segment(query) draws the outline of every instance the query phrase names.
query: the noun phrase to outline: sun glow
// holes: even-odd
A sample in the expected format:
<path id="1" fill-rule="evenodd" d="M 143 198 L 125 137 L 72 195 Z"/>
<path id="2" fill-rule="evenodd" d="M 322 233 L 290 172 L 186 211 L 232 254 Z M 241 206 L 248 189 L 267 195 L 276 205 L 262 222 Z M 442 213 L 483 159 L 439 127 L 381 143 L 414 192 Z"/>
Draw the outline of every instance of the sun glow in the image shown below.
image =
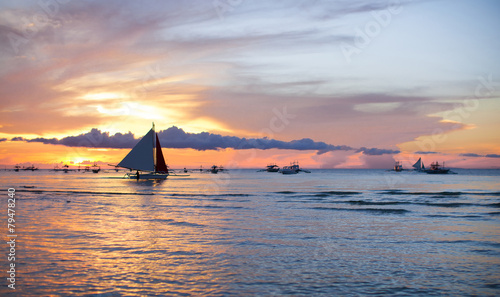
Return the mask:
<path id="1" fill-rule="evenodd" d="M 187 122 L 185 128 L 183 129 L 187 132 L 194 133 L 198 133 L 210 131 L 215 132 L 222 132 L 231 133 L 234 131 L 213 119 L 204 117 L 206 118 L 199 118 L 193 121 Z"/>
<path id="2" fill-rule="evenodd" d="M 86 100 L 99 101 L 104 100 L 123 99 L 127 99 L 131 96 L 121 93 L 103 92 L 104 93 L 99 93 L 87 94 L 81 97 L 82 99 Z"/>

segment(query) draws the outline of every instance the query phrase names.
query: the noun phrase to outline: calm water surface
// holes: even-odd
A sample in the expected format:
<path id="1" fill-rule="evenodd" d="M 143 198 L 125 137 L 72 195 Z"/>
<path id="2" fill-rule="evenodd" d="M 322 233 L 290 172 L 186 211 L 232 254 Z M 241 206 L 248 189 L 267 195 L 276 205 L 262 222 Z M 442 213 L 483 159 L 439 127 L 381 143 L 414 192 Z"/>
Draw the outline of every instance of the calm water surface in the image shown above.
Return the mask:
<path id="1" fill-rule="evenodd" d="M 16 188 L 16 291 L 7 288 L 8 246 L 3 244 L 0 268 L 4 272 L 0 287 L 0 296 L 68 296 L 209 295 L 213 296 L 292 295 L 339 296 L 374 295 L 465 296 L 469 295 L 500 296 L 500 170 L 455 170 L 459 174 L 438 176 L 407 172 L 397 173 L 380 170 L 320 170 L 288 176 L 251 170 L 232 170 L 219 175 L 192 173 L 189 178 L 174 177 L 158 182 L 121 179 L 122 173 L 68 173 L 43 171 L 33 172 L 0 172 L 2 234 L 7 241 L 7 187 Z"/>

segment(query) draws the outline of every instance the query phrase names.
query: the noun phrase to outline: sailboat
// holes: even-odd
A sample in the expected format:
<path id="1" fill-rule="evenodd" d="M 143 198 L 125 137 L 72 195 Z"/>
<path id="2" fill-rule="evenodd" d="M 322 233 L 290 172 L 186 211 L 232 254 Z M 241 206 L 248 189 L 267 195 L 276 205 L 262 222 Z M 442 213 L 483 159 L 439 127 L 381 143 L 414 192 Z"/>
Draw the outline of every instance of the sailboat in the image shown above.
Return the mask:
<path id="1" fill-rule="evenodd" d="M 132 179 L 165 179 L 169 176 L 168 168 L 165 162 L 160 143 L 153 122 L 153 127 L 133 148 L 117 166 L 120 167 L 132 170 L 136 170 L 136 174 L 127 174 L 128 177 Z"/>
<path id="2" fill-rule="evenodd" d="M 425 171 L 425 167 L 420 157 L 418 160 L 412 167 L 414 167 L 416 171 Z"/>

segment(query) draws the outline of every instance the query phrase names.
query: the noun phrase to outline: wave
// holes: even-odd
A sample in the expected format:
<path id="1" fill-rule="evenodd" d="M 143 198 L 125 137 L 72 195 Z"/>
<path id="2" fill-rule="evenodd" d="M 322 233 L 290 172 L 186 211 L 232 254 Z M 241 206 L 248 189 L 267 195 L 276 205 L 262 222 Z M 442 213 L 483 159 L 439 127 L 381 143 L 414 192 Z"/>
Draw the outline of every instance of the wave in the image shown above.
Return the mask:
<path id="1" fill-rule="evenodd" d="M 278 194 L 298 195 L 302 197 L 313 196 L 320 197 L 335 196 L 340 195 L 338 196 L 351 195 L 357 195 L 362 194 L 362 192 L 352 191 L 330 191 L 310 192 L 304 192 L 284 191 L 273 192 L 276 194 Z"/>
<path id="2" fill-rule="evenodd" d="M 441 207 L 456 208 L 466 206 L 481 206 L 480 204 L 466 203 L 440 203 L 427 202 L 423 203 L 413 203 L 422 205 L 431 206 Z"/>
<path id="3" fill-rule="evenodd" d="M 374 206 L 397 205 L 422 205 L 427 206 L 442 207 L 455 208 L 468 206 L 489 207 L 500 207 L 500 203 L 484 204 L 480 204 L 460 202 L 453 203 L 453 202 L 448 203 L 428 202 L 397 201 L 378 201 L 356 200 L 328 200 L 321 198 L 310 198 L 305 200 L 279 200 L 276 202 L 284 202 L 307 203 L 316 203 L 339 204 L 361 205 L 368 206 Z M 303 197 L 302 195 L 297 197 Z"/>
<path id="4" fill-rule="evenodd" d="M 349 200 L 351 201 L 346 201 L 344 202 L 349 204 L 356 205 L 396 205 L 407 204 L 411 204 L 411 202 L 392 201 L 387 201 L 375 202 L 371 201 L 355 200 Z"/>
<path id="5" fill-rule="evenodd" d="M 21 189 L 17 191 L 20 192 L 27 192 L 39 194 L 45 193 L 66 194 L 80 194 L 101 195 L 151 195 L 155 195 L 155 193 L 149 193 L 127 192 L 115 192 L 89 191 L 67 190 L 38 190 L 40 189 L 33 190 Z"/>
<path id="6" fill-rule="evenodd" d="M 147 221 L 154 222 L 165 223 L 169 225 L 179 226 L 198 227 L 204 227 L 205 225 L 194 223 L 187 222 L 181 221 L 177 221 L 173 219 L 152 219 Z"/>
<path id="7" fill-rule="evenodd" d="M 450 191 L 428 192 L 409 192 L 402 190 L 383 190 L 379 193 L 387 195 L 427 195 L 438 197 L 440 196 L 445 197 L 457 197 L 463 195 L 467 195 L 488 196 L 500 196 L 500 192 L 474 192 L 454 191 Z"/>
<path id="8" fill-rule="evenodd" d="M 404 214 L 410 212 L 409 210 L 403 209 L 396 209 L 376 208 L 343 208 L 323 207 L 313 207 L 312 209 L 324 210 L 341 211 L 346 211 L 363 212 L 367 212 L 379 214 Z"/>
<path id="9" fill-rule="evenodd" d="M 252 194 L 240 193 L 236 193 L 216 194 L 209 194 L 189 193 L 175 193 L 167 194 L 169 193 L 165 194 L 172 197 L 195 197 L 193 196 L 202 197 L 247 197 L 252 196 Z"/>

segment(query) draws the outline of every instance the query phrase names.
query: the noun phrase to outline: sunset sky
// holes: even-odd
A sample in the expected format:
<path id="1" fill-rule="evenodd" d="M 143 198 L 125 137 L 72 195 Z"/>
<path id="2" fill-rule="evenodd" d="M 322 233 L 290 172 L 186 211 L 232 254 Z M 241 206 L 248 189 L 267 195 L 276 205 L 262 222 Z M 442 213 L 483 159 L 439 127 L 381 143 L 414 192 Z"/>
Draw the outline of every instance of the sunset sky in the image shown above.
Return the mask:
<path id="1" fill-rule="evenodd" d="M 273 1 L 226 0 L 204 1 L 1 1 L 0 9 L 0 165 L 33 164 L 49 169 L 59 162 L 117 164 L 139 138 L 146 134 L 154 121 L 162 143 L 167 163 L 173 168 L 207 166 L 219 164 L 229 167 L 263 167 L 272 161 L 281 166 L 298 159 L 305 168 L 391 168 L 396 160 L 402 160 L 406 169 L 421 156 L 424 162 L 446 161 L 447 166 L 465 168 L 500 168 L 500 2 L 495 0 L 393 1 L 323 1 L 317 0 Z"/>

